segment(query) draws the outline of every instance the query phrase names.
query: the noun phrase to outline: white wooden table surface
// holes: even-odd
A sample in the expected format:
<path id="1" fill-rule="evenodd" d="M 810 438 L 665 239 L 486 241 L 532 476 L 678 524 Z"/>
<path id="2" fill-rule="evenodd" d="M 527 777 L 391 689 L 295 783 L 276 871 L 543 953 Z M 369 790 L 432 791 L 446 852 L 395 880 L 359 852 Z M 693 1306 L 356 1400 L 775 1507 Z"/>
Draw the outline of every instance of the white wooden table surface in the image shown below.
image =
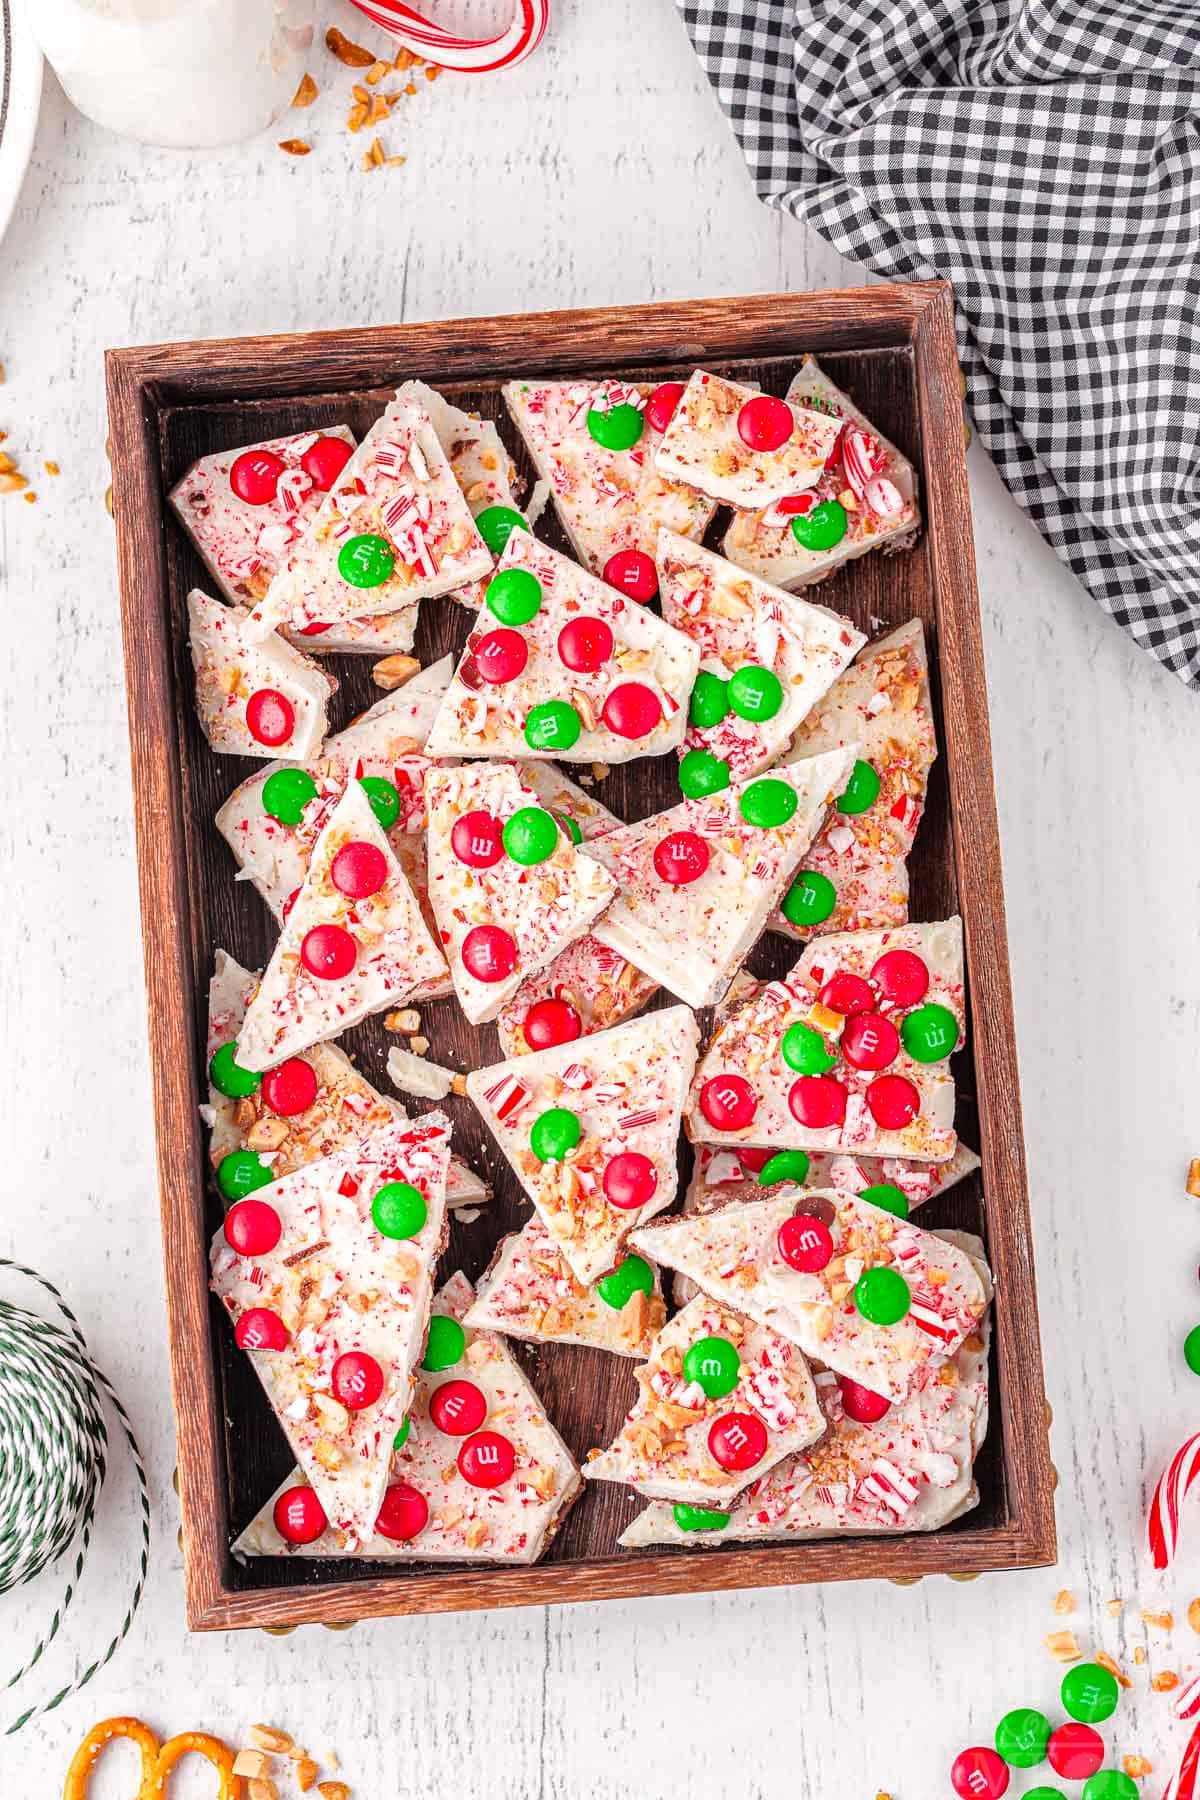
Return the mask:
<path id="1" fill-rule="evenodd" d="M 1200 1308 L 1185 1161 L 1200 1145 L 1195 1076 L 1200 1017 L 1200 704 L 1105 621 L 1043 545 L 976 450 L 971 463 L 1055 1458 L 1060 1471 L 1061 1570 L 956 1583 L 839 1586 L 389 1622 L 350 1631 L 190 1637 L 184 1632 L 113 541 L 104 507 L 103 347 L 173 338 L 842 284 L 857 276 L 814 237 L 761 207 L 668 0 L 557 0 L 551 40 L 519 73 L 476 85 L 453 77 L 422 93 L 385 135 L 408 166 L 363 176 L 342 123 L 349 76 L 320 52 L 313 69 L 327 93 L 296 126 L 314 139 L 314 155 L 292 162 L 268 138 L 226 153 L 171 155 L 120 143 L 79 118 L 48 79 L 34 162 L 0 262 L 0 421 L 27 469 L 57 458 L 62 477 L 38 480 L 39 504 L 0 501 L 0 586 L 8 654 L 0 681 L 0 1011 L 7 1075 L 0 1087 L 0 1247 L 63 1283 L 135 1417 L 152 1473 L 156 1532 L 148 1594 L 129 1642 L 85 1696 L 0 1747 L 4 1792 L 50 1798 L 87 1723 L 128 1708 L 167 1732 L 203 1724 L 235 1737 L 249 1719 L 267 1719 L 340 1756 L 357 1796 L 441 1800 L 498 1789 L 530 1800 L 739 1795 L 811 1800 L 937 1800 L 951 1756 L 1017 1703 L 1054 1708 L 1059 1672 L 1041 1645 L 1060 1585 L 1079 1592 L 1079 1638 L 1125 1656 L 1150 1643 L 1116 1741 L 1166 1768 L 1182 1734 L 1147 1674 L 1200 1659 L 1189 1629 L 1146 1633 L 1137 1610 L 1169 1593 L 1179 1613 L 1200 1586 L 1200 1516 L 1169 1588 L 1152 1582 L 1139 1552 L 1146 1475 L 1196 1423 L 1200 1392 L 1178 1349 Z M 43 1687 L 100 1647 L 122 1605 L 135 1546 L 127 1480 L 111 1482 L 91 1566 Z M 0 1601 L 4 1676 L 51 1593 L 42 1585 Z M 123 1768 L 95 1787 L 99 1800 L 129 1796 Z M 198 1770 L 178 1783 L 181 1797 L 213 1791 Z M 1103 1610 L 1112 1594 L 1128 1601 L 1120 1621 Z"/>

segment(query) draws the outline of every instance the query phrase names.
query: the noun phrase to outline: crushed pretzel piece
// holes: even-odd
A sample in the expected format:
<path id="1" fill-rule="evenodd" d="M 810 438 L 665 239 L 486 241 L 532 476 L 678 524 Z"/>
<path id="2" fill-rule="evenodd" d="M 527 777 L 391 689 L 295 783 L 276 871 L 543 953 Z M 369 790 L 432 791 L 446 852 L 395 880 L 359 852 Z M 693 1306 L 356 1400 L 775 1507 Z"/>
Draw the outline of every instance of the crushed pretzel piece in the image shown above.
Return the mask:
<path id="1" fill-rule="evenodd" d="M 23 491 L 28 485 L 27 479 L 17 471 L 0 471 L 0 494 Z"/>
<path id="2" fill-rule="evenodd" d="M 403 90 L 405 94 L 411 96 L 416 94 L 418 91 L 414 82 L 409 82 Z"/>
<path id="3" fill-rule="evenodd" d="M 303 1794 L 309 1792 L 315 1783 L 318 1772 L 318 1765 L 311 1758 L 305 1757 L 297 1761 L 295 1773 L 298 1787 Z"/>
<path id="4" fill-rule="evenodd" d="M 1123 1608 L 1124 1601 L 1117 1597 L 1112 1597 L 1106 1603 L 1106 1610 L 1111 1617 L 1119 1616 Z"/>
<path id="5" fill-rule="evenodd" d="M 1170 1692 L 1180 1684 L 1180 1677 L 1175 1671 L 1165 1670 L 1154 1675 L 1151 1679 L 1150 1688 L 1156 1692 Z"/>
<path id="6" fill-rule="evenodd" d="M 1072 1613 L 1075 1607 L 1075 1597 L 1072 1591 L 1068 1589 L 1060 1589 L 1056 1596 L 1053 1605 L 1054 1614 L 1062 1616 Z"/>
<path id="7" fill-rule="evenodd" d="M 276 1754 L 286 1754 L 291 1747 L 293 1740 L 286 1732 L 260 1724 L 251 1724 L 248 1735 L 255 1747 Z"/>
<path id="8" fill-rule="evenodd" d="M 0 360 L 0 385 L 3 385 L 6 377 L 6 372 L 4 363 Z"/>
<path id="9" fill-rule="evenodd" d="M 350 1800 L 351 1790 L 345 1783 L 337 1781 L 318 1782 L 317 1791 L 323 1800 Z"/>
<path id="10" fill-rule="evenodd" d="M 610 772 L 610 766 L 602 762 L 596 762 L 591 765 L 591 773 L 596 781 L 602 781 L 607 778 Z"/>
<path id="11" fill-rule="evenodd" d="M 248 1783 L 248 1800 L 279 1800 L 277 1787 L 274 1781 L 268 1778 L 251 1778 Z"/>
<path id="12" fill-rule="evenodd" d="M 325 41 L 328 49 L 344 66 L 364 69 L 373 67 L 377 59 L 374 53 L 355 43 L 336 27 L 330 27 L 326 33 Z"/>
<path id="13" fill-rule="evenodd" d="M 1044 1640 L 1046 1648 L 1057 1661 L 1067 1663 L 1081 1660 L 1082 1654 L 1074 1633 L 1068 1630 L 1050 1633 Z"/>
<path id="14" fill-rule="evenodd" d="M 57 461 L 50 459 L 44 461 L 43 467 L 46 474 L 52 477 L 58 477 L 61 473 L 61 468 Z"/>
<path id="15" fill-rule="evenodd" d="M 406 654 L 395 654 L 384 658 L 374 664 L 371 671 L 374 684 L 385 691 L 393 691 L 406 683 L 418 672 L 421 666 L 417 658 Z"/>
<path id="16" fill-rule="evenodd" d="M 105 508 L 111 518 L 114 515 L 113 489 L 111 483 L 106 489 L 104 496 L 104 502 Z"/>
<path id="17" fill-rule="evenodd" d="M 1140 1780 L 1152 1773 L 1153 1765 L 1149 1760 L 1139 1754 L 1128 1754 L 1123 1757 L 1122 1766 L 1125 1773 L 1132 1779 Z"/>
<path id="18" fill-rule="evenodd" d="M 1188 1604 L 1186 1615 L 1188 1624 L 1194 1632 L 1200 1633 L 1200 1597 L 1196 1597 Z"/>
<path id="19" fill-rule="evenodd" d="M 302 157 L 311 153 L 311 144 L 304 139 L 294 138 L 280 141 L 278 147 L 290 156 Z"/>
<path id="20" fill-rule="evenodd" d="M 391 64 L 377 59 L 367 71 L 364 80 L 371 86 L 376 86 L 391 70 Z"/>
<path id="21" fill-rule="evenodd" d="M 1191 1197 L 1200 1198 L 1200 1156 L 1190 1160 L 1185 1192 Z"/>
<path id="22" fill-rule="evenodd" d="M 1119 1685 L 1125 1688 L 1131 1688 L 1133 1684 L 1131 1679 L 1109 1654 L 1104 1651 L 1096 1651 L 1093 1660 L 1115 1677 Z"/>
<path id="23" fill-rule="evenodd" d="M 37 502 L 38 496 L 36 491 L 32 489 L 27 489 L 23 495 L 25 502 L 32 504 Z"/>
<path id="24" fill-rule="evenodd" d="M 467 1092 L 466 1079 L 466 1075 L 457 1071 L 454 1075 L 451 1086 L 451 1091 L 458 1096 L 465 1096 Z"/>
<path id="25" fill-rule="evenodd" d="M 318 96 L 319 90 L 311 74 L 306 72 L 301 81 L 291 104 L 293 108 L 305 108 L 311 105 Z"/>
<path id="26" fill-rule="evenodd" d="M 1144 1623 L 1153 1627 L 1168 1630 L 1174 1629 L 1174 1616 L 1171 1611 L 1155 1612 L 1143 1610 L 1141 1616 Z"/>
<path id="27" fill-rule="evenodd" d="M 1140 1645 L 1134 1648 L 1133 1657 L 1135 1664 L 1139 1666 L 1144 1665 L 1147 1660 L 1147 1652 L 1144 1647 Z"/>
<path id="28" fill-rule="evenodd" d="M 425 76 L 428 81 L 432 82 L 439 78 L 442 71 L 439 65 L 432 64 L 427 64 L 425 68 Z"/>
<path id="29" fill-rule="evenodd" d="M 271 1766 L 269 1754 L 262 1749 L 242 1749 L 235 1756 L 232 1773 L 240 1777 L 257 1778 L 268 1776 Z"/>

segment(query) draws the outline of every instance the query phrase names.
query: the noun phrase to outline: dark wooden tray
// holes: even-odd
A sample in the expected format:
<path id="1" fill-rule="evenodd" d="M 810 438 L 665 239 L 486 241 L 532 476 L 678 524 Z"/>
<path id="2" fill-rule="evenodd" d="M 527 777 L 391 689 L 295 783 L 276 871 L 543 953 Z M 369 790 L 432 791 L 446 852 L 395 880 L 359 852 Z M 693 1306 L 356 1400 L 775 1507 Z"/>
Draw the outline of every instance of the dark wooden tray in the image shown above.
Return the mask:
<path id="1" fill-rule="evenodd" d="M 168 1307 L 189 1625 L 200 1629 L 344 1621 L 379 1615 L 881 1576 L 903 1578 L 1047 1564 L 1055 1559 L 1055 1534 L 987 713 L 951 293 L 936 283 L 111 350 L 107 376 Z M 210 584 L 164 503 L 167 489 L 199 454 L 344 420 L 362 435 L 400 379 L 423 377 L 458 403 L 493 415 L 526 474 L 529 464 L 505 416 L 498 388 L 514 374 L 685 376 L 697 362 L 783 392 L 803 353 L 811 351 L 921 470 L 925 531 L 913 552 L 852 562 L 819 595 L 873 634 L 919 614 L 928 629 L 941 751 L 912 865 L 914 918 L 964 915 L 972 1019 L 968 1047 L 957 1055 L 961 1130 L 983 1153 L 983 1173 L 922 1210 L 921 1223 L 964 1226 L 985 1236 L 998 1287 L 990 1432 L 978 1469 L 980 1507 L 939 1534 L 707 1550 L 619 1551 L 615 1539 L 641 1502 L 614 1484 L 589 1485 L 542 1564 L 532 1569 L 431 1568 L 264 1559 L 236 1565 L 228 1547 L 292 1462 L 252 1372 L 207 1291 L 207 1243 L 222 1214 L 207 1168 L 201 1119 L 205 1001 L 214 948 L 224 946 L 250 967 L 266 962 L 274 929 L 256 893 L 239 883 L 212 816 L 250 764 L 209 753 L 194 717 L 183 603 L 189 586 Z M 553 1418 L 577 1457 L 612 1436 L 634 1392 L 632 1364 L 577 1347 L 518 1348 Z M 496 1200 L 472 1226 L 455 1228 L 444 1268 L 481 1273 L 498 1238 L 528 1215 L 527 1204 L 468 1101 L 451 1099 L 458 1149 L 495 1182 Z M 634 819 L 678 799 L 675 756 L 618 767 L 599 790 L 607 806 Z M 434 1057 L 466 1070 L 497 1058 L 494 1027 L 475 1032 L 448 999 L 421 1008 Z M 462 644 L 470 619 L 454 602 L 425 603 L 416 648 L 423 662 Z M 339 658 L 335 728 L 377 697 L 366 658 Z M 388 1036 L 376 1020 L 348 1035 L 365 1074 L 383 1085 Z M 795 960 L 795 947 L 768 936 L 750 959 L 756 972 L 781 973 Z M 548 513 L 539 530 L 565 548 Z"/>

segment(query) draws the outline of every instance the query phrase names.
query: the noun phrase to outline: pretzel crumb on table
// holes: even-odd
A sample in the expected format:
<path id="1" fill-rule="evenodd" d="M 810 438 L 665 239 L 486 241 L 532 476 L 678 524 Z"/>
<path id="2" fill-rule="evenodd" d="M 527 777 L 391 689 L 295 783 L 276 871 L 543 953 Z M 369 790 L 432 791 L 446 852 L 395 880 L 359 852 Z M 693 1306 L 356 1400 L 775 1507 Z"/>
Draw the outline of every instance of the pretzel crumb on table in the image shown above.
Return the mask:
<path id="1" fill-rule="evenodd" d="M 1153 1771 L 1153 1764 L 1143 1756 L 1136 1754 L 1124 1755 L 1122 1764 L 1124 1772 L 1134 1780 L 1143 1779 Z"/>
<path id="2" fill-rule="evenodd" d="M 1069 1614 L 1075 1609 L 1075 1597 L 1072 1591 L 1064 1588 L 1060 1590 L 1055 1597 L 1053 1604 L 1053 1609 L 1056 1614 L 1061 1616 Z"/>
<path id="3" fill-rule="evenodd" d="M 1082 1653 L 1074 1633 L 1068 1630 L 1048 1634 L 1044 1640 L 1045 1646 L 1052 1656 L 1059 1662 L 1073 1662 L 1081 1660 Z"/>
<path id="4" fill-rule="evenodd" d="M 1200 1198 L 1200 1157 L 1191 1158 L 1186 1184 L 1186 1192 L 1190 1197 Z"/>
<path id="5" fill-rule="evenodd" d="M 1112 1674 L 1122 1688 L 1131 1688 L 1133 1684 L 1131 1679 L 1127 1674 L 1116 1662 L 1109 1653 L 1102 1651 L 1097 1651 L 1092 1660 Z"/>
<path id="6" fill-rule="evenodd" d="M 1171 1611 L 1155 1612 L 1143 1610 L 1141 1616 L 1144 1623 L 1149 1626 L 1161 1629 L 1170 1630 L 1174 1628 L 1174 1616 Z"/>

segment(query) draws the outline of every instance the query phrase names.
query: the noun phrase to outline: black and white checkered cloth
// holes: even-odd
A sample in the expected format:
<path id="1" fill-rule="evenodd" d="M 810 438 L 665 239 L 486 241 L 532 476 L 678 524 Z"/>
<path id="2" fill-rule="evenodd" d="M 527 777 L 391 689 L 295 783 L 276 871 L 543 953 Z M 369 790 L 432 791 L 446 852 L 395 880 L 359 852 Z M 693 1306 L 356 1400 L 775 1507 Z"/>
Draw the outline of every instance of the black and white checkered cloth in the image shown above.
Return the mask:
<path id="1" fill-rule="evenodd" d="M 1195 689 L 1200 681 L 1200 0 L 676 0 L 699 56 L 734 127 L 763 200 L 810 223 L 841 252 L 891 279 L 946 277 L 956 291 L 960 353 L 975 427 L 1015 497 L 1097 600 L 1140 644 Z"/>

